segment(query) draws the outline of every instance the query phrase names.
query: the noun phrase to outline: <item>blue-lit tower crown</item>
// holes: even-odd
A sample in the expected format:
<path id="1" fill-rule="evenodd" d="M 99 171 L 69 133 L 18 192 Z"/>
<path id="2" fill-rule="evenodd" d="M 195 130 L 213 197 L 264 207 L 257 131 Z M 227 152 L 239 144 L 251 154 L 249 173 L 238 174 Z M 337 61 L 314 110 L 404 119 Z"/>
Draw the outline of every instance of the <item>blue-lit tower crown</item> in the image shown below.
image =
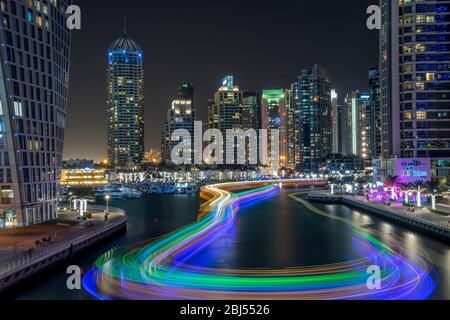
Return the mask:
<path id="1" fill-rule="evenodd" d="M 109 47 L 108 52 L 108 153 L 110 164 L 115 167 L 128 167 L 140 164 L 144 157 L 144 81 L 143 52 L 139 45 L 128 36 L 125 29 L 124 34 Z"/>

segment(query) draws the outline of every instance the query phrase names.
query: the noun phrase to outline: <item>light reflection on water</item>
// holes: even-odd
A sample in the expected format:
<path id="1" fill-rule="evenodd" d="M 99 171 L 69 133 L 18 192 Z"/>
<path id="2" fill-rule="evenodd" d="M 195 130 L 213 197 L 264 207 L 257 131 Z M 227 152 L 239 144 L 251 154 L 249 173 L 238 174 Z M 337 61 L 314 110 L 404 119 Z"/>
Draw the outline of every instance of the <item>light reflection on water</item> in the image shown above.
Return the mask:
<path id="1" fill-rule="evenodd" d="M 225 268 L 278 268 L 336 263 L 355 259 L 350 228 L 339 221 L 318 216 L 308 210 L 288 197 L 292 190 L 283 189 L 278 196 L 251 206 L 243 207 L 235 224 L 221 237 L 216 240 L 195 257 L 190 259 L 189 263 L 210 267 Z M 114 247 L 134 245 L 138 242 L 157 237 L 183 226 L 194 220 L 199 203 L 198 198 L 194 196 L 170 196 L 154 196 L 144 199 L 113 203 L 114 206 L 119 206 L 128 212 L 129 218 L 128 233 L 107 244 L 92 250 L 69 264 L 79 264 L 87 270 L 102 253 Z M 432 299 L 450 299 L 450 248 L 442 243 L 406 230 L 394 224 L 388 223 L 378 218 L 341 205 L 316 205 L 321 209 L 347 219 L 353 224 L 377 233 L 380 240 L 387 243 L 396 243 L 407 250 L 403 253 L 408 259 L 415 260 L 417 251 L 426 252 L 432 261 L 439 276 L 439 285 Z M 50 274 L 45 274 L 46 281 L 30 285 L 15 297 L 21 299 L 91 299 L 85 292 L 71 292 L 66 289 L 66 279 L 65 268 L 61 267 Z"/>

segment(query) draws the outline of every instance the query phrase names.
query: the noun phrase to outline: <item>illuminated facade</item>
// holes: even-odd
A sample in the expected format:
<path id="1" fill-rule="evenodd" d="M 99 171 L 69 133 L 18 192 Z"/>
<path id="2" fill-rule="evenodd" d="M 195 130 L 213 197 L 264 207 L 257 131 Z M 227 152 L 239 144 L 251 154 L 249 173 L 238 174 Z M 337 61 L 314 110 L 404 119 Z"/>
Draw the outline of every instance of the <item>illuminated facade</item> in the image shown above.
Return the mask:
<path id="1" fill-rule="evenodd" d="M 105 169 L 63 169 L 60 182 L 62 186 L 75 187 L 86 187 L 103 186 L 109 183 L 108 182 Z"/>
<path id="2" fill-rule="evenodd" d="M 239 129 L 241 126 L 241 117 L 242 107 L 243 91 L 235 84 L 233 75 L 228 75 L 223 80 L 222 86 L 219 89 L 214 96 L 214 101 L 209 105 L 208 116 L 209 129 L 219 129 L 225 137 L 226 135 L 226 130 L 231 129 Z"/>
<path id="3" fill-rule="evenodd" d="M 380 76 L 378 68 L 373 68 L 369 70 L 369 83 L 370 105 L 369 121 L 370 133 L 370 150 L 372 158 L 379 158 L 382 153 L 382 115 L 381 111 L 380 90 Z"/>
<path id="4" fill-rule="evenodd" d="M 2 62 L 0 66 L 0 227 L 25 226 L 39 223 L 56 218 L 58 203 L 58 187 L 61 171 L 68 88 L 71 35 L 66 25 L 66 16 L 65 11 L 72 1 L 36 1 L 0 0 L 0 15 L 2 23 L 0 30 L 0 57 Z"/>
<path id="5" fill-rule="evenodd" d="M 131 39 L 127 34 L 125 29 L 123 36 L 114 42 L 108 51 L 108 100 L 107 104 L 108 110 L 108 154 L 110 167 L 123 168 L 135 166 L 140 164 L 144 158 L 144 81 L 143 52 L 136 42 Z"/>
<path id="6" fill-rule="evenodd" d="M 242 125 L 242 102 L 244 93 L 235 82 L 233 75 L 228 75 L 222 80 L 222 85 L 214 95 L 214 99 L 210 101 L 208 108 L 208 123 L 209 129 L 216 129 L 220 130 L 223 136 L 227 137 L 227 130 L 241 129 Z M 225 159 L 235 157 L 236 159 L 236 154 L 235 150 L 228 150 L 225 145 L 224 155 Z"/>
<path id="7" fill-rule="evenodd" d="M 162 129 L 161 152 L 162 158 L 165 163 L 171 163 L 171 154 L 174 147 L 179 144 L 179 141 L 171 141 L 172 133 L 176 130 L 187 130 L 191 136 L 191 146 L 194 146 L 194 123 L 196 119 L 196 112 L 194 106 L 194 88 L 191 83 L 185 83 L 182 84 L 178 91 L 177 95 L 171 106 L 167 112 L 167 119 Z M 193 150 L 191 150 L 191 158 L 193 163 Z"/>
<path id="8" fill-rule="evenodd" d="M 260 102 L 258 94 L 249 92 L 244 92 L 242 102 L 242 107 L 241 126 L 244 130 L 253 129 L 257 130 L 261 129 L 261 109 Z"/>
<path id="9" fill-rule="evenodd" d="M 262 129 L 267 129 L 269 133 L 270 130 L 279 130 L 279 140 L 280 144 L 279 153 L 280 158 L 279 163 L 281 168 L 287 167 L 288 161 L 288 138 L 287 134 L 288 125 L 287 108 L 288 104 L 287 102 L 290 96 L 284 89 L 276 89 L 274 90 L 263 90 L 262 95 L 261 119 Z M 272 154 L 272 150 L 270 149 L 271 143 L 270 139 L 271 135 L 269 134 L 268 149 L 268 155 Z"/>
<path id="10" fill-rule="evenodd" d="M 408 0 L 392 1 L 382 0 L 382 29 L 380 35 L 380 50 L 381 107 L 383 118 L 382 152 L 384 157 L 421 158 L 432 158 L 432 170 L 436 170 L 433 166 L 446 164 L 450 158 L 450 49 L 450 1 L 417 1 Z M 439 167 L 439 178 L 445 178 L 450 175 L 450 167 Z"/>
<path id="11" fill-rule="evenodd" d="M 160 164 L 162 160 L 161 155 L 161 150 L 159 149 L 150 149 L 149 151 L 145 152 L 145 161 L 146 161 L 151 164 L 154 165 Z"/>
<path id="12" fill-rule="evenodd" d="M 315 64 L 314 68 L 303 70 L 298 78 L 298 83 L 295 85 L 296 89 L 293 93 L 293 107 L 298 110 L 297 124 L 299 128 L 298 150 L 297 169 L 304 171 L 318 171 L 320 162 L 324 158 L 331 153 L 332 147 L 332 138 L 331 99 L 331 91 L 329 75 L 325 69 Z"/>
<path id="13" fill-rule="evenodd" d="M 332 153 L 334 154 L 338 154 L 339 152 L 339 108 L 338 95 L 335 89 L 331 89 L 331 102 L 332 132 Z"/>
<path id="14" fill-rule="evenodd" d="M 370 122 L 370 94 L 366 93 L 362 93 L 358 91 L 354 91 L 346 96 L 345 101 L 345 114 L 344 118 L 346 121 L 345 137 L 347 140 L 346 144 L 347 148 L 345 155 L 355 155 L 365 160 L 370 159 L 371 158 L 370 147 L 370 137 L 371 133 Z"/>

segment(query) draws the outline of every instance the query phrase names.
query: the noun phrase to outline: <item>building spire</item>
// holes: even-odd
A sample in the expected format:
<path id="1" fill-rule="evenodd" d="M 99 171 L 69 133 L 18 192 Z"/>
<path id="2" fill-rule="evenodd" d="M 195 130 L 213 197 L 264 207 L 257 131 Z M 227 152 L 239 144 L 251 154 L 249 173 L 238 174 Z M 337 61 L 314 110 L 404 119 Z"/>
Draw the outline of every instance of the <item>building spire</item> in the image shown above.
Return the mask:
<path id="1" fill-rule="evenodd" d="M 123 32 L 126 37 L 127 34 L 127 18 L 125 15 L 124 18 Z"/>

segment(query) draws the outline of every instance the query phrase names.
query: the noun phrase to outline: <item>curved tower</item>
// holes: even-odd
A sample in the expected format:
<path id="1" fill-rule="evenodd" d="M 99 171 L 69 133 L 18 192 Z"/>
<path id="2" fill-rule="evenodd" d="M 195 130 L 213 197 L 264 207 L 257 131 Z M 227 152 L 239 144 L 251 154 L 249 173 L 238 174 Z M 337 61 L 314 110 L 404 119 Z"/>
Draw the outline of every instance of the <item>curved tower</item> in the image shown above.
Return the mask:
<path id="1" fill-rule="evenodd" d="M 46 1 L 1 0 L 0 5 L 0 17 L 2 24 L 0 31 L 0 114 L 0 228 L 31 225 L 54 219 L 57 215 L 58 199 L 58 188 L 61 172 L 68 89 L 71 36 L 70 31 L 66 26 L 66 11 L 72 0 Z"/>
<path id="2" fill-rule="evenodd" d="M 139 45 L 128 36 L 125 28 L 123 35 L 111 45 L 108 51 L 108 99 L 107 103 L 108 113 L 108 155 L 110 165 L 116 168 L 129 168 L 140 164 L 144 157 L 144 80 L 143 53 Z"/>

